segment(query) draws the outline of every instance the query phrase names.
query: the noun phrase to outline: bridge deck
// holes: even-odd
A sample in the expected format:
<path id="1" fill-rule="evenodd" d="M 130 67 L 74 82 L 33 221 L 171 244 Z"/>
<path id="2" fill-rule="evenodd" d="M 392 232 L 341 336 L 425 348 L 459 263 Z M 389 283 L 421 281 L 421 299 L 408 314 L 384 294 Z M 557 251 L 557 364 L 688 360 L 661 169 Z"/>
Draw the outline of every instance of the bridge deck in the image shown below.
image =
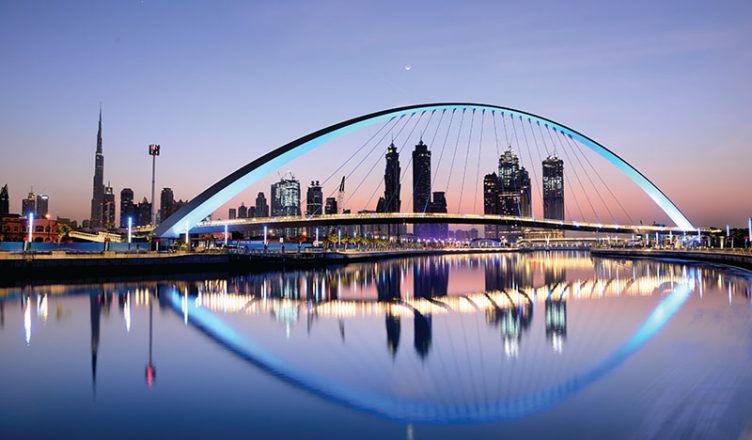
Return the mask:
<path id="1" fill-rule="evenodd" d="M 676 227 L 644 225 L 626 225 L 580 222 L 497 215 L 426 213 L 369 213 L 365 214 L 340 214 L 313 216 L 295 216 L 222 220 L 201 222 L 190 230 L 190 234 L 217 232 L 223 231 L 226 225 L 230 231 L 265 226 L 280 228 L 348 225 L 401 224 L 455 224 L 478 225 L 511 225 L 528 228 L 552 229 L 563 230 L 593 232 L 638 234 L 653 233 L 695 233 L 699 230 L 686 230 Z M 700 228 L 701 233 L 719 233 L 718 229 Z"/>

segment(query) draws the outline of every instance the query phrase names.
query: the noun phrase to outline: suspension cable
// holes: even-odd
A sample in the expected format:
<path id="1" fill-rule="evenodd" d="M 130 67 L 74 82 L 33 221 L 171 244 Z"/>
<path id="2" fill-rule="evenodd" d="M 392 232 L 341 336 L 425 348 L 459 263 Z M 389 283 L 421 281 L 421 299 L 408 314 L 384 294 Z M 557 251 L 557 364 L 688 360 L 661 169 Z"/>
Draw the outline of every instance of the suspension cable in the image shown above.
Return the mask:
<path id="1" fill-rule="evenodd" d="M 576 168 L 575 163 L 571 159 L 566 149 L 564 149 L 562 144 L 562 149 L 567 159 L 572 165 L 574 171 L 575 177 L 582 190 L 587 202 L 591 208 L 596 219 L 599 223 L 601 221 L 599 216 L 594 208 L 589 196 L 583 185 Z M 550 128 L 546 123 L 547 132 L 553 144 L 555 142 Z M 585 219 L 583 216 L 583 222 Z"/>
<path id="2" fill-rule="evenodd" d="M 464 190 L 464 186 L 467 166 L 468 159 L 470 154 L 470 147 L 473 129 L 474 123 L 475 108 L 474 110 L 473 108 L 471 116 L 470 127 L 467 145 L 467 153 L 465 156 L 465 158 L 463 170 L 463 174 L 461 184 L 460 199 L 459 197 L 458 211 L 456 212 L 460 213 L 461 209 Z"/>
<path id="3" fill-rule="evenodd" d="M 441 149 L 439 159 L 436 166 L 436 173 L 432 177 L 432 187 L 434 187 L 437 177 L 439 173 L 439 169 L 444 153 L 453 121 L 454 116 L 456 112 L 456 108 L 454 108 L 451 113 L 449 123 Z"/>
<path id="4" fill-rule="evenodd" d="M 348 197 L 348 198 L 344 204 L 348 204 L 351 200 L 353 196 L 357 193 L 359 189 L 375 168 L 381 160 L 381 156 L 379 155 L 367 173 L 355 188 L 355 189 Z M 414 117 L 417 112 L 412 112 L 409 116 L 404 122 L 398 131 L 395 137 L 399 137 L 409 122 Z M 361 161 L 356 168 L 360 166 L 363 161 Z M 379 141 L 379 145 L 383 139 Z M 369 201 L 370 204 L 370 198 Z"/>
<path id="5" fill-rule="evenodd" d="M 574 191 L 567 185 L 566 180 L 563 182 L 564 186 L 565 195 L 566 193 L 566 189 L 569 188 L 569 191 L 575 201 L 575 204 L 580 214 L 580 218 L 584 220 L 584 215 L 575 191 Z M 548 149 L 548 146 L 544 136 L 540 122 L 536 121 L 539 131 L 540 137 L 549 157 L 551 156 L 551 150 Z M 567 205 L 568 204 L 564 203 L 565 209 L 566 214 L 568 218 L 573 219 L 570 212 L 567 209 Z M 555 156 L 555 146 L 551 145 L 553 150 Z M 564 175 L 561 177 L 564 179 Z"/>
<path id="6" fill-rule="evenodd" d="M 566 141 L 575 147 L 593 170 L 600 181 L 614 199 L 619 207 L 624 213 L 629 220 L 631 224 L 635 224 L 631 216 L 621 203 L 619 199 L 613 192 L 601 176 L 597 169 L 590 161 L 587 155 L 583 152 L 581 148 L 580 143 L 572 139 L 571 135 L 567 135 L 569 139 L 565 138 Z"/>
<path id="7" fill-rule="evenodd" d="M 464 115 L 467 109 L 463 107 L 461 116 L 460 123 L 454 149 L 454 152 L 452 156 L 452 159 L 449 170 L 449 173 L 446 186 L 446 191 L 448 194 L 449 187 L 451 180 L 451 176 L 454 168 L 454 164 L 458 147 L 461 132 L 464 122 Z"/>
<path id="8" fill-rule="evenodd" d="M 588 180 L 595 190 L 598 197 L 603 204 L 614 223 L 618 223 L 615 217 L 606 203 L 600 192 L 598 188 L 593 181 L 589 173 L 583 164 L 575 150 L 573 148 L 573 155 L 580 166 L 583 170 Z M 562 142 L 561 139 L 563 137 L 566 139 L 563 134 L 554 129 L 557 134 L 557 138 L 562 146 L 562 149 L 566 149 L 567 143 Z"/>
<path id="9" fill-rule="evenodd" d="M 528 139 L 524 125 L 524 121 L 522 120 L 522 116 L 519 116 L 520 120 L 521 130 L 523 132 L 523 136 L 526 144 L 526 148 L 531 162 L 531 166 L 534 178 L 536 191 L 540 189 L 538 186 L 538 182 L 537 173 L 535 169 L 535 163 L 533 160 L 532 154 Z M 533 205 L 533 201 L 531 196 L 530 205 L 530 217 L 534 219 Z"/>
<path id="10" fill-rule="evenodd" d="M 476 209 L 478 197 L 477 196 L 478 192 L 480 171 L 481 157 L 483 137 L 484 127 L 484 123 L 485 109 L 483 109 L 481 113 L 480 132 L 480 136 L 478 146 L 478 158 L 476 170 L 476 175 L 475 190 L 473 200 L 473 214 L 476 214 Z"/>

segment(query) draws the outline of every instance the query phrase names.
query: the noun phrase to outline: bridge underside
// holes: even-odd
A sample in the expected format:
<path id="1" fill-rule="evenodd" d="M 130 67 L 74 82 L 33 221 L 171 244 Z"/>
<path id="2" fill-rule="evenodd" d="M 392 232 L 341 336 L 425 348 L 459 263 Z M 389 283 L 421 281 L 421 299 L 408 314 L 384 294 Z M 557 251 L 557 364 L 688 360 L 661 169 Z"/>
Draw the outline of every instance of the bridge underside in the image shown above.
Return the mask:
<path id="1" fill-rule="evenodd" d="M 686 231 L 677 227 L 636 225 L 626 225 L 591 223 L 528 218 L 511 216 L 467 214 L 391 213 L 372 214 L 343 214 L 308 217 L 301 216 L 242 219 L 202 222 L 190 230 L 190 234 L 199 234 L 223 232 L 226 226 L 228 231 L 240 231 L 260 228 L 267 226 L 272 229 L 277 228 L 296 228 L 325 226 L 420 224 L 487 225 L 504 225 L 525 228 L 605 233 L 638 234 L 654 233 L 669 234 L 696 233 L 698 230 Z M 702 229 L 701 233 L 718 233 L 713 229 Z"/>

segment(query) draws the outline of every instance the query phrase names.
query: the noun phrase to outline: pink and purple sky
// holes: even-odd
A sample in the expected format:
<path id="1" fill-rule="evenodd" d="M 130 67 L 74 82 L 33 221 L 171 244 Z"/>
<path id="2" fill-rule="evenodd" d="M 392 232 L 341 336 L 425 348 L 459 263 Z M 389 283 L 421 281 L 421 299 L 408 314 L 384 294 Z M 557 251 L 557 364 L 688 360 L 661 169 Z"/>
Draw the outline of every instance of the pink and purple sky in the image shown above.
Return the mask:
<path id="1" fill-rule="evenodd" d="M 749 177 L 752 142 L 752 86 L 752 4 L 742 1 L 594 2 L 282 2 L 154 2 L 148 0 L 123 2 L 0 2 L 0 56 L 3 66 L 0 87 L 0 183 L 11 187 L 11 211 L 17 211 L 28 190 L 49 194 L 51 214 L 79 219 L 88 217 L 96 140 L 96 119 L 101 101 L 104 114 L 105 179 L 119 192 L 124 187 L 133 187 L 139 200 L 150 192 L 150 162 L 146 150 L 149 143 L 161 143 L 157 187 L 172 187 L 178 198 L 190 199 L 211 184 L 265 152 L 316 129 L 361 114 L 404 104 L 443 101 L 474 101 L 514 107 L 545 116 L 579 130 L 614 150 L 657 184 L 697 225 L 744 225 L 752 212 Z M 640 217 L 641 200 L 625 201 Z M 326 158 L 312 165 L 326 167 Z"/>

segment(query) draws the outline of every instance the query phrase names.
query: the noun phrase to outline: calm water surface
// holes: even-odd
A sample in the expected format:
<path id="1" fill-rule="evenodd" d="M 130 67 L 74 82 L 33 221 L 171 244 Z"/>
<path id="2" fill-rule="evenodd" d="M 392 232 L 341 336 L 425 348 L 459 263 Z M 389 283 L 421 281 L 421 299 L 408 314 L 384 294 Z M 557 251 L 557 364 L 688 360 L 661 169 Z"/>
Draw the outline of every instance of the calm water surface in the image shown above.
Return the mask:
<path id="1" fill-rule="evenodd" d="M 583 253 L 537 253 L 513 255 L 476 255 L 409 258 L 317 270 L 238 275 L 0 288 L 0 391 L 0 438 L 396 438 L 401 439 L 534 437 L 539 438 L 748 438 L 752 433 L 752 274 L 740 270 L 674 262 L 597 259 Z"/>

